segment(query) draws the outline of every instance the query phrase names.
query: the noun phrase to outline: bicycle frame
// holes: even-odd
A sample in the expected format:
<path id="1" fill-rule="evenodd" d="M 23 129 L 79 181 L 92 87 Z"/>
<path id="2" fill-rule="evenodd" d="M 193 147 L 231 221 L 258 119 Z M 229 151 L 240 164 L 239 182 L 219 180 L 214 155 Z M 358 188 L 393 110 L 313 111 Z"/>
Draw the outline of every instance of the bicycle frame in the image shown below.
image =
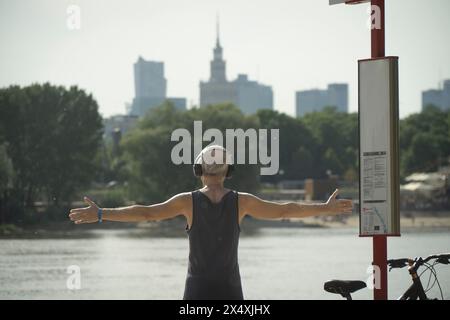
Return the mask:
<path id="1" fill-rule="evenodd" d="M 428 299 L 422 285 L 420 278 L 417 274 L 417 270 L 415 266 L 415 264 L 413 260 L 408 260 L 408 266 L 409 264 L 408 270 L 412 278 L 413 283 L 398 300 L 417 300 L 418 298 L 421 300 L 426 300 Z"/>
<path id="2" fill-rule="evenodd" d="M 413 279 L 413 284 L 407 289 L 403 295 L 398 298 L 398 300 L 417 300 L 418 298 L 421 300 L 426 300 L 428 299 L 423 289 L 423 287 L 420 281 L 420 278 L 418 278 L 414 281 Z"/>

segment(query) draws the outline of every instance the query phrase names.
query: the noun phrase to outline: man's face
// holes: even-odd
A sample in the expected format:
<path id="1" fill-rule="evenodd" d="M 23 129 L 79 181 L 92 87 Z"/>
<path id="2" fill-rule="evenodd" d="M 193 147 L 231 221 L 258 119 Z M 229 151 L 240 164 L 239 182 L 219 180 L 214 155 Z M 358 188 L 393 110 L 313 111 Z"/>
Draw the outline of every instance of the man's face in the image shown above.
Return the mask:
<path id="1" fill-rule="evenodd" d="M 221 176 L 225 177 L 228 167 L 226 156 L 226 152 L 221 149 L 213 149 L 205 152 L 202 157 L 202 171 L 205 176 Z"/>

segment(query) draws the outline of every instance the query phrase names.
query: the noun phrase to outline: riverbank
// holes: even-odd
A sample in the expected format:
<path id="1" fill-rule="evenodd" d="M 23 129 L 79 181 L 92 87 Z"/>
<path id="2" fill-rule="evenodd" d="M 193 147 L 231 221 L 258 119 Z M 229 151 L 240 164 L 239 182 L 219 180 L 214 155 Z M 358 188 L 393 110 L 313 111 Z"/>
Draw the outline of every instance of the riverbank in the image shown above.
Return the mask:
<path id="1" fill-rule="evenodd" d="M 431 212 L 415 211 L 410 211 L 412 212 L 403 213 L 400 218 L 401 231 L 426 231 L 436 229 L 448 229 L 450 232 L 450 212 L 446 211 Z M 315 223 L 321 227 L 328 228 L 352 228 L 359 229 L 359 216 L 355 213 L 345 219 L 340 219 L 341 216 L 320 218 L 320 217 L 308 218 L 302 219 L 306 223 Z"/>
<path id="2" fill-rule="evenodd" d="M 7 225 L 0 225 L 0 239 L 37 239 L 66 238 L 70 239 L 83 238 L 90 238 L 102 236 L 100 230 L 116 229 L 125 230 L 124 234 L 133 237 L 166 237 L 170 238 L 177 237 L 186 237 L 185 229 L 186 225 L 183 217 L 161 222 L 152 222 L 136 224 L 130 223 L 119 223 L 106 222 L 102 224 L 76 225 L 70 222 L 47 223 L 47 224 L 27 226 Z M 243 236 L 251 236 L 258 233 L 260 229 L 269 228 L 342 228 L 359 230 L 359 215 L 355 213 L 350 216 L 332 216 L 285 220 L 280 221 L 274 220 L 259 220 L 250 218 L 246 218 L 242 223 L 241 227 Z M 436 230 L 448 230 L 450 233 L 450 212 L 409 212 L 401 216 L 401 231 L 407 231 L 424 232 Z"/>

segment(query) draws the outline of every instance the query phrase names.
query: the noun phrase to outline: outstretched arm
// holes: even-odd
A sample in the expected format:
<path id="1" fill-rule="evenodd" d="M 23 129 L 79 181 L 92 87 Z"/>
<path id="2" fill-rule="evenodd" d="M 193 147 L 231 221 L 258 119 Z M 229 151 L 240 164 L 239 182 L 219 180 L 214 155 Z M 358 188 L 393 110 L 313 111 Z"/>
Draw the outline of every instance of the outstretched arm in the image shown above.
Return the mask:
<path id="1" fill-rule="evenodd" d="M 352 212 L 352 200 L 335 199 L 338 194 L 338 190 L 337 188 L 327 201 L 328 202 L 316 204 L 307 204 L 294 202 L 280 203 L 263 200 L 253 195 L 246 193 L 239 193 L 239 208 L 242 212 L 242 217 L 247 214 L 256 218 L 265 219 L 301 218 L 322 215 L 333 215 Z"/>
<path id="2" fill-rule="evenodd" d="M 140 205 L 134 205 L 126 207 L 116 208 L 103 208 L 102 211 L 103 212 L 102 216 L 103 220 L 127 222 L 155 221 L 173 218 L 179 215 L 183 215 L 187 216 L 189 210 L 192 206 L 192 199 L 190 193 L 181 193 L 164 202 L 148 206 Z M 91 200 L 87 197 L 83 197 L 88 206 L 89 207 L 72 209 L 71 208 L 69 218 L 77 224 L 86 223 L 93 223 L 98 221 L 97 215 L 99 207 Z"/>

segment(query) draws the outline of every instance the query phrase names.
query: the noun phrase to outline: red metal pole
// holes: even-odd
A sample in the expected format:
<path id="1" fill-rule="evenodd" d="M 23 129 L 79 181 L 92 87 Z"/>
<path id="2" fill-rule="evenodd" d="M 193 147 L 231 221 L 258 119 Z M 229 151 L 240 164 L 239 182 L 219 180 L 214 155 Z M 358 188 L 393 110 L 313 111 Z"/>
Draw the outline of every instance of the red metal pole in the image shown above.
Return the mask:
<path id="1" fill-rule="evenodd" d="M 373 264 L 379 268 L 374 268 L 374 272 L 380 271 L 379 278 L 376 276 L 373 278 L 381 280 L 379 284 L 375 283 L 374 292 L 374 300 L 387 300 L 388 285 L 387 272 L 387 236 L 383 235 L 378 236 L 373 236 Z M 372 58 L 383 57 L 385 56 L 385 33 L 384 0 L 371 0 L 373 18 L 372 22 L 371 37 L 371 54 Z"/>
<path id="2" fill-rule="evenodd" d="M 375 283 L 374 292 L 374 300 L 387 300 L 388 285 L 387 272 L 387 236 L 383 235 L 373 236 L 373 264 L 379 268 L 374 268 L 374 272 L 380 272 L 379 278 L 376 274 L 374 277 L 375 281 L 379 279 L 379 283 Z"/>
<path id="3" fill-rule="evenodd" d="M 385 0 L 371 0 L 373 18 L 372 22 L 371 37 L 371 54 L 372 58 L 383 57 L 385 56 L 385 10 L 384 6 Z M 376 8 L 372 7 L 376 5 Z"/>

